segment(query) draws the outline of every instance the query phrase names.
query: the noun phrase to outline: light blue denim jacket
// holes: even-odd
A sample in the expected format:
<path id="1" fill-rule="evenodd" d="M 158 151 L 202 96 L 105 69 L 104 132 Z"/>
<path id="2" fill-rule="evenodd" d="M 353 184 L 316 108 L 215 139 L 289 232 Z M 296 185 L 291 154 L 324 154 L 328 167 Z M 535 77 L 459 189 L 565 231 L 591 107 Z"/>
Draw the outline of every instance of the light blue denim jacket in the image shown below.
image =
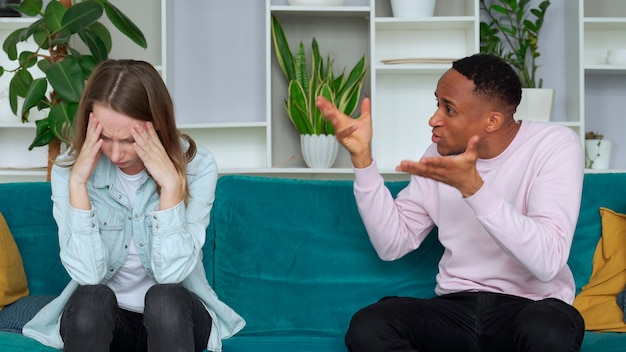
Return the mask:
<path id="1" fill-rule="evenodd" d="M 154 180 L 146 176 L 137 192 L 134 205 L 130 207 L 128 199 L 117 181 L 115 167 L 108 158 L 102 155 L 88 183 L 88 191 L 92 209 L 88 211 L 72 208 L 69 204 L 68 182 L 71 169 L 54 165 L 51 175 L 53 214 L 59 229 L 60 253 L 61 261 L 72 279 L 61 295 L 45 307 L 23 327 L 23 334 L 33 338 L 48 346 L 60 349 L 64 346 L 59 331 L 61 314 L 68 299 L 79 285 L 104 284 L 115 274 L 125 260 L 128 252 L 128 245 L 133 233 L 137 250 L 147 274 L 158 283 L 180 283 L 200 298 L 206 307 L 213 321 L 207 349 L 211 351 L 221 351 L 221 340 L 232 336 L 245 326 L 245 321 L 236 313 L 219 299 L 208 283 L 202 262 L 202 252 L 214 197 L 217 178 L 217 167 L 212 155 L 208 150 L 199 147 L 196 156 L 187 166 L 187 179 L 190 195 L 187 206 L 182 202 L 170 209 L 159 210 L 159 197 Z"/>

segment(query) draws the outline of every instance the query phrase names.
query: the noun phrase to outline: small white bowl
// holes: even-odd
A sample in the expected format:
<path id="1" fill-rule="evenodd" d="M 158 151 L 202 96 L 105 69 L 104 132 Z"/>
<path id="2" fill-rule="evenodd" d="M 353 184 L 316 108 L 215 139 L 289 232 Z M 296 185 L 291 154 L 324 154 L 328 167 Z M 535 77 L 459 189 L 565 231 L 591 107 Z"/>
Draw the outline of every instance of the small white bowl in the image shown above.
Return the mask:
<path id="1" fill-rule="evenodd" d="M 626 49 L 612 49 L 607 51 L 607 56 L 624 55 L 626 55 Z"/>
<path id="2" fill-rule="evenodd" d="M 607 64 L 612 65 L 626 65 L 626 53 L 622 54 L 618 54 L 608 55 L 605 60 Z"/>

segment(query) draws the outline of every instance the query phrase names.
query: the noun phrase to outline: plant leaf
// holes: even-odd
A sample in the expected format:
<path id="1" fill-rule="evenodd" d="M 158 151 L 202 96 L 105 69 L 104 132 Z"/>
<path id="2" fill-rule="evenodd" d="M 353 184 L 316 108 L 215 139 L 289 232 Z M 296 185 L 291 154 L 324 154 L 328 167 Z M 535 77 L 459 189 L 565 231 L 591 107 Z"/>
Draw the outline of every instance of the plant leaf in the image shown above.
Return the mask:
<path id="1" fill-rule="evenodd" d="M 14 87 L 14 83 L 12 79 L 9 84 L 9 101 L 11 110 L 13 114 L 17 116 L 17 112 L 18 98 L 17 93 Z M 16 76 L 12 77 L 15 78 L 15 77 Z"/>
<path id="2" fill-rule="evenodd" d="M 49 42 L 50 34 L 48 30 L 38 27 L 36 31 L 33 33 L 32 37 L 36 44 L 41 48 L 47 50 L 49 49 Z M 55 43 L 51 44 L 54 45 L 58 45 Z M 56 37 L 54 40 L 56 41 Z"/>
<path id="3" fill-rule="evenodd" d="M 109 53 L 111 52 L 112 44 L 112 39 L 110 31 L 103 24 L 99 22 L 96 22 L 90 26 L 89 29 L 92 32 L 102 41 L 106 48 L 106 52 Z"/>
<path id="4" fill-rule="evenodd" d="M 92 1 L 83 1 L 85 2 L 80 2 L 73 5 L 66 11 L 61 20 L 62 28 L 68 29 L 72 33 L 77 33 L 87 28 L 98 20 L 103 15 L 103 8 L 98 2 Z"/>
<path id="5" fill-rule="evenodd" d="M 298 81 L 292 80 L 289 85 L 288 89 L 289 93 L 289 98 L 286 103 L 287 112 L 292 122 L 300 134 L 313 134 L 313 128 L 308 116 L 307 105 L 307 100 L 305 92 L 303 88 Z"/>
<path id="6" fill-rule="evenodd" d="M 288 82 L 296 78 L 294 58 L 285 35 L 282 27 L 276 16 L 272 16 L 272 36 L 277 60 L 282 71 Z"/>
<path id="7" fill-rule="evenodd" d="M 29 68 L 33 66 L 37 63 L 37 58 L 35 54 L 35 53 L 28 51 L 22 51 L 24 52 L 20 53 L 19 58 L 20 66 L 24 68 Z"/>
<path id="8" fill-rule="evenodd" d="M 65 59 L 50 66 L 47 70 L 46 75 L 52 87 L 61 98 L 69 102 L 79 102 L 84 86 L 84 81 L 81 68 L 77 62 L 70 57 L 66 57 Z"/>
<path id="9" fill-rule="evenodd" d="M 43 6 L 43 1 L 41 0 L 23 0 L 20 5 L 16 10 L 28 16 L 34 17 L 40 14 Z"/>
<path id="10" fill-rule="evenodd" d="M 58 139 L 64 142 L 69 143 L 71 137 L 70 134 L 76 112 L 78 107 L 78 103 L 62 102 L 52 107 L 48 116 L 49 125 L 53 135 Z"/>
<path id="11" fill-rule="evenodd" d="M 88 29 L 86 29 L 78 33 L 78 34 L 82 41 L 86 44 L 90 51 L 96 62 L 102 62 L 108 58 L 108 53 L 107 48 L 105 44 L 96 33 Z"/>
<path id="12" fill-rule="evenodd" d="M 22 116 L 24 116 L 24 113 L 32 108 L 37 106 L 41 100 L 45 100 L 45 95 L 47 88 L 47 82 L 45 78 L 39 78 L 34 80 L 30 85 L 28 90 L 25 96 L 24 101 L 22 107 Z"/>
<path id="13" fill-rule="evenodd" d="M 28 149 L 31 150 L 36 147 L 46 146 L 53 141 L 54 137 L 53 133 L 50 129 L 48 118 L 44 118 L 36 121 L 36 135 Z"/>
<path id="14" fill-rule="evenodd" d="M 24 69 L 20 69 L 20 70 L 16 72 L 11 80 L 12 87 L 17 96 L 24 97 L 26 94 L 33 80 L 32 76 L 28 70 Z"/>
<path id="15" fill-rule="evenodd" d="M 25 41 L 36 32 L 38 31 L 44 22 L 43 18 L 41 18 L 34 22 L 26 28 L 20 33 L 19 38 L 18 38 L 20 42 L 24 42 Z"/>
<path id="16" fill-rule="evenodd" d="M 51 1 L 47 6 L 44 13 L 43 20 L 50 33 L 55 33 L 63 28 L 62 19 L 65 14 L 68 10 L 61 3 L 57 1 Z"/>
<path id="17" fill-rule="evenodd" d="M 3 43 L 3 50 L 7 53 L 9 60 L 13 61 L 17 59 L 18 55 L 17 50 L 17 46 L 21 32 L 25 30 L 23 27 L 22 29 L 18 29 L 10 33 L 5 39 Z"/>
<path id="18" fill-rule="evenodd" d="M 102 1 L 102 6 L 103 6 L 107 16 L 111 22 L 119 31 L 125 35 L 135 43 L 144 49 L 147 48 L 147 42 L 144 35 L 140 29 L 124 14 L 116 7 L 108 1 Z"/>

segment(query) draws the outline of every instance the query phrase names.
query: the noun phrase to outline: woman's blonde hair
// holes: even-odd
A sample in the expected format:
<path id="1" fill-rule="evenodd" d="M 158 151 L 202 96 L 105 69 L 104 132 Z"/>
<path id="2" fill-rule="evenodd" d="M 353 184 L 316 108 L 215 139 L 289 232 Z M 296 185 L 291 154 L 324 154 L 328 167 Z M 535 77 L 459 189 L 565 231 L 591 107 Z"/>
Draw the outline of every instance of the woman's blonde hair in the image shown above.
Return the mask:
<path id="1" fill-rule="evenodd" d="M 91 74 L 85 86 L 75 117 L 73 127 L 69 129 L 67 138 L 70 142 L 68 158 L 60 161 L 58 165 L 72 166 L 81 151 L 85 141 L 89 117 L 96 103 L 138 120 L 152 122 L 161 142 L 178 173 L 183 185 L 183 192 L 186 201 L 189 195 L 186 180 L 186 170 L 187 164 L 196 154 L 196 145 L 192 138 L 180 132 L 176 126 L 173 102 L 167 88 L 160 75 L 152 65 L 144 61 L 130 60 L 116 60 L 110 59 L 100 63 Z M 185 151 L 182 139 L 186 140 L 188 145 Z"/>

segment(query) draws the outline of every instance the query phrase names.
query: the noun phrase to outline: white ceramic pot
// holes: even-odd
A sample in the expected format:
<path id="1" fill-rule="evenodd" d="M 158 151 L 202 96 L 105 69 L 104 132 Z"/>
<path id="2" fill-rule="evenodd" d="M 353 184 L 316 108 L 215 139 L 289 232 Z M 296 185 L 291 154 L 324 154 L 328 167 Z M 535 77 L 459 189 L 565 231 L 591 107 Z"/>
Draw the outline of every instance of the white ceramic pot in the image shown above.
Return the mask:
<path id="1" fill-rule="evenodd" d="M 610 164 L 612 141 L 604 139 L 589 139 L 585 141 L 585 167 L 591 169 L 608 169 Z"/>
<path id="2" fill-rule="evenodd" d="M 288 4 L 294 6 L 341 6 L 344 4 L 344 0 L 288 0 Z"/>
<path id="3" fill-rule="evenodd" d="M 518 120 L 525 120 L 549 122 L 551 118 L 552 109 L 554 97 L 554 89 L 548 88 L 522 88 L 522 98 L 514 117 Z"/>
<path id="4" fill-rule="evenodd" d="M 394 17 L 403 18 L 415 18 L 430 17 L 434 16 L 436 0 L 390 0 L 391 2 L 392 13 Z"/>
<path id="5" fill-rule="evenodd" d="M 301 147 L 301 151 L 306 165 L 310 168 L 328 168 L 332 167 L 336 159 L 339 147 L 338 143 L 334 135 L 300 135 Z"/>

